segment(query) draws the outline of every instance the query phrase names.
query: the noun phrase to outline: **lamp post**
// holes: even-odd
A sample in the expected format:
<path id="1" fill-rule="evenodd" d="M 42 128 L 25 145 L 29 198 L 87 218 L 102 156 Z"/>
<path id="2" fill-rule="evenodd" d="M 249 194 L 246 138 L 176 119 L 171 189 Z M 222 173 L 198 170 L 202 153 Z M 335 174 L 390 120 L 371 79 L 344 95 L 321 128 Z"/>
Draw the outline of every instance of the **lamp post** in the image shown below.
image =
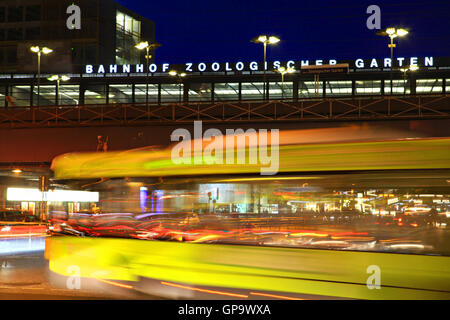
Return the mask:
<path id="1" fill-rule="evenodd" d="M 257 37 L 252 39 L 251 41 L 255 43 L 262 43 L 264 48 L 264 67 L 263 65 L 264 73 L 264 86 L 263 84 L 264 101 L 267 97 L 266 91 L 266 70 L 267 50 L 267 46 L 268 44 L 272 45 L 277 43 L 281 41 L 278 37 L 274 36 L 261 35 Z"/>
<path id="2" fill-rule="evenodd" d="M 282 99 L 284 99 L 284 76 L 287 74 L 296 72 L 294 68 L 289 68 L 281 67 L 276 70 L 281 74 L 282 78 L 281 91 L 282 89 Z"/>
<path id="3" fill-rule="evenodd" d="M 32 46 L 30 49 L 32 52 L 37 54 L 38 58 L 38 106 L 40 106 L 40 83 L 41 65 L 40 67 L 41 61 L 41 56 L 42 54 L 46 55 L 51 53 L 53 50 L 49 48 L 46 47 Z"/>
<path id="4" fill-rule="evenodd" d="M 152 56 L 150 55 L 150 51 L 151 49 L 155 49 L 161 46 L 162 45 L 156 42 L 151 44 L 147 41 L 143 41 L 139 43 L 134 47 L 140 50 L 146 50 L 146 57 L 145 55 L 146 61 L 146 105 L 148 109 L 148 99 L 149 77 L 149 61 Z"/>
<path id="5" fill-rule="evenodd" d="M 416 65 L 411 65 L 405 68 L 401 68 L 400 71 L 403 72 L 404 86 L 404 95 L 406 95 L 406 84 L 407 72 L 409 71 L 411 72 L 416 71 L 420 68 Z"/>
<path id="6" fill-rule="evenodd" d="M 181 90 L 182 78 L 186 77 L 187 74 L 183 72 L 181 73 L 178 72 L 174 70 L 170 70 L 172 71 L 169 71 L 169 75 L 172 76 L 176 76 L 178 78 L 179 84 L 179 100 L 180 104 L 182 100 L 181 97 L 182 97 Z"/>
<path id="7" fill-rule="evenodd" d="M 60 100 L 59 98 L 60 94 L 60 88 L 59 90 L 60 85 L 60 81 L 66 81 L 70 80 L 70 77 L 66 75 L 58 76 L 60 75 L 52 75 L 51 77 L 47 78 L 50 81 L 56 81 L 57 83 L 57 93 L 56 102 L 57 106 L 59 106 Z"/>
<path id="8" fill-rule="evenodd" d="M 396 44 L 394 44 L 394 39 L 398 37 L 402 37 L 408 35 L 409 31 L 403 28 L 388 27 L 387 29 L 377 32 L 377 35 L 384 36 L 388 36 L 390 39 L 390 44 L 389 42 L 388 46 L 390 49 L 391 68 L 390 75 L 390 80 L 391 96 L 393 93 L 393 81 L 392 77 L 393 73 L 392 74 L 393 68 L 394 48 L 396 48 Z"/>

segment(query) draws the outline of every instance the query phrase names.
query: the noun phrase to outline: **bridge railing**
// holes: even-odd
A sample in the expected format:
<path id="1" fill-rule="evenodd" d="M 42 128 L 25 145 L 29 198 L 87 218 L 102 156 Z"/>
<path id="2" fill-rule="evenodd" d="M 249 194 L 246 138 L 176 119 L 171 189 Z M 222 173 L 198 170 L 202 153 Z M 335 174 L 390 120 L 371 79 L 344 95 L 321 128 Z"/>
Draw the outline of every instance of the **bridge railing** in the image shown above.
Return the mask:
<path id="1" fill-rule="evenodd" d="M 292 100 L 264 100 L 201 102 L 189 102 L 158 104 L 153 103 L 125 104 L 108 104 L 57 106 L 23 107 L 0 108 L 0 128 L 55 127 L 97 126 L 108 125 L 140 125 L 148 123 L 179 123 L 201 120 L 205 122 L 253 122 L 338 121 L 402 119 L 445 118 L 450 117 L 450 94 L 440 94 L 438 95 L 391 96 L 380 96 L 335 98 Z"/>

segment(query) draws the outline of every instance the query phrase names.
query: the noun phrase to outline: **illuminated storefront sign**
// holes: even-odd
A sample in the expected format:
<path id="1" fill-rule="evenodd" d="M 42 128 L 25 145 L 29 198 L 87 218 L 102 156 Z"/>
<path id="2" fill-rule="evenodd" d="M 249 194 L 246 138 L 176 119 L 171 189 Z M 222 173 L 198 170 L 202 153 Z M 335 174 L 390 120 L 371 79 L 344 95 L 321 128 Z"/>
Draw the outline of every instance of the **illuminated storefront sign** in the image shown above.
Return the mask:
<path id="1" fill-rule="evenodd" d="M 7 201 L 39 201 L 62 202 L 99 202 L 99 193 L 97 192 L 78 191 L 68 190 L 55 190 L 47 192 L 42 192 L 37 189 L 21 188 L 7 188 Z"/>
<path id="2" fill-rule="evenodd" d="M 351 61 L 339 61 L 335 59 L 323 60 L 292 60 L 285 62 L 278 61 L 266 62 L 265 69 L 269 71 L 277 69 L 282 66 L 299 70 L 305 66 L 336 65 L 342 63 L 348 63 L 352 69 L 375 69 L 397 67 L 416 65 L 420 67 L 434 67 L 434 57 L 411 57 L 407 58 L 403 57 L 397 57 L 393 62 L 390 58 L 378 59 L 358 59 Z M 207 63 L 203 62 L 197 63 L 192 63 L 188 62 L 183 65 L 172 65 L 168 63 L 160 64 L 149 64 L 148 69 L 149 73 L 166 73 L 173 68 L 182 69 L 186 72 L 232 72 L 255 71 L 264 71 L 264 63 L 260 63 L 256 61 L 248 62 L 237 61 L 239 62 L 217 62 Z M 116 64 L 112 65 L 86 65 L 83 71 L 87 74 L 117 74 L 140 73 L 147 73 L 145 64 L 135 64 L 119 65 Z"/>

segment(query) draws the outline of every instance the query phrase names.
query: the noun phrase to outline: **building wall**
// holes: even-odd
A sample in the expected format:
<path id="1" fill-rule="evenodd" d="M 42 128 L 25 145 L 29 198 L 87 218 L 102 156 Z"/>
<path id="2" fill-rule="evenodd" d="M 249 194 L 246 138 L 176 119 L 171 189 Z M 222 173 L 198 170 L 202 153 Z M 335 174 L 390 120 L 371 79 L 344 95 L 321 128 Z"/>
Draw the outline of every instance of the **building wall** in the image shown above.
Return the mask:
<path id="1" fill-rule="evenodd" d="M 43 72 L 71 72 L 76 69 L 75 65 L 96 64 L 104 63 L 106 64 L 115 63 L 116 35 L 116 10 L 118 9 L 142 21 L 142 36 L 154 40 L 154 23 L 120 6 L 111 0 L 79 0 L 75 3 L 81 7 L 82 21 L 81 30 L 71 30 L 66 27 L 66 21 L 69 16 L 66 12 L 67 7 L 72 4 L 73 0 L 1 0 L 0 5 L 0 73 L 7 72 L 35 72 L 37 60 L 29 51 L 30 45 L 44 45 L 56 50 L 47 59 L 43 58 L 41 65 Z"/>

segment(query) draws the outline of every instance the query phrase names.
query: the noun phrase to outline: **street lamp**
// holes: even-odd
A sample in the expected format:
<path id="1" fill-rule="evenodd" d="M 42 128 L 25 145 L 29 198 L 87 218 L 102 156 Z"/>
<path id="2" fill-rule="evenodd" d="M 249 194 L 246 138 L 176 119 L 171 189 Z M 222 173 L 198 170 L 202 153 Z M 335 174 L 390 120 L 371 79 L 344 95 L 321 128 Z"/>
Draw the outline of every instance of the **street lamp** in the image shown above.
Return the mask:
<path id="1" fill-rule="evenodd" d="M 56 81 L 57 83 L 57 93 L 56 102 L 57 106 L 59 106 L 60 100 L 59 98 L 60 94 L 59 85 L 60 87 L 60 81 L 66 81 L 70 80 L 70 77 L 66 75 L 58 76 L 60 75 L 52 75 L 51 77 L 47 78 L 50 81 Z"/>
<path id="2" fill-rule="evenodd" d="M 149 78 L 149 61 L 152 56 L 150 55 L 150 51 L 151 49 L 155 49 L 161 46 L 162 45 L 156 42 L 151 44 L 147 41 L 141 41 L 134 47 L 138 49 L 139 50 L 146 50 L 146 57 L 145 55 L 146 61 L 146 104 L 148 108 L 148 100 Z"/>
<path id="3" fill-rule="evenodd" d="M 32 46 L 30 49 L 32 52 L 37 54 L 38 58 L 38 107 L 40 104 L 40 75 L 41 71 L 40 68 L 41 60 L 41 56 L 42 54 L 46 55 L 51 53 L 54 51 L 51 49 L 46 47 Z"/>
<path id="4" fill-rule="evenodd" d="M 391 66 L 390 79 L 391 95 L 393 94 L 392 89 L 393 91 L 393 83 L 392 76 L 393 66 L 394 48 L 396 48 L 396 44 L 394 44 L 394 39 L 398 37 L 402 37 L 407 35 L 409 32 L 407 29 L 401 28 L 390 27 L 386 29 L 378 32 L 377 31 L 377 35 L 383 36 L 387 36 L 390 38 L 390 42 L 388 45 L 389 49 L 390 47 Z"/>
<path id="5" fill-rule="evenodd" d="M 401 72 L 403 72 L 404 86 L 404 95 L 406 95 L 406 81 L 407 73 L 408 71 L 413 72 L 418 70 L 420 68 L 416 65 L 410 65 L 410 66 L 403 68 L 400 69 Z"/>
<path id="6" fill-rule="evenodd" d="M 272 45 L 276 44 L 281 41 L 278 37 L 274 36 L 261 35 L 257 37 L 252 39 L 251 41 L 255 43 L 262 43 L 264 48 L 264 67 L 263 65 L 264 73 L 264 86 L 263 84 L 264 99 L 266 99 L 266 67 L 267 49 L 267 45 Z"/>
<path id="7" fill-rule="evenodd" d="M 179 101 L 181 104 L 182 98 L 182 92 L 181 90 L 182 78 L 186 77 L 187 74 L 183 72 L 180 73 L 174 70 L 170 70 L 172 71 L 169 71 L 169 75 L 172 76 L 176 76 L 178 78 L 179 84 Z"/>
<path id="8" fill-rule="evenodd" d="M 281 67 L 276 70 L 281 74 L 282 78 L 281 91 L 282 89 L 282 99 L 284 99 L 284 76 L 287 74 L 296 72 L 295 71 L 295 69 L 290 67 L 289 68 Z"/>

